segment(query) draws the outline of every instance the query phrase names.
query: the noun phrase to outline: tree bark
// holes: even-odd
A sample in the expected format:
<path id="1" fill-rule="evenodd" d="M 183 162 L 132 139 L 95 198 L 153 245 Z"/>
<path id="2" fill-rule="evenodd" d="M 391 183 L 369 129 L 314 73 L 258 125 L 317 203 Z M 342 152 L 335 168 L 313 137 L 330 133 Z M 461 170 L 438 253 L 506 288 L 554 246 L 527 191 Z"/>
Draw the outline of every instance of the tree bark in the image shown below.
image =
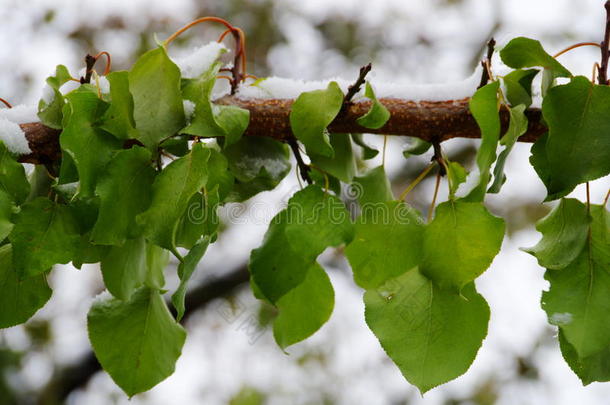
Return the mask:
<path id="1" fill-rule="evenodd" d="M 480 131 L 468 107 L 468 99 L 432 102 L 426 101 L 416 102 L 399 99 L 383 98 L 378 101 L 384 104 L 391 114 L 390 118 L 384 126 L 375 130 L 362 127 L 357 124 L 357 119 L 368 111 L 371 105 L 370 101 L 351 103 L 338 115 L 328 128 L 331 133 L 367 133 L 416 137 L 424 140 L 441 142 L 453 138 L 480 138 Z M 244 135 L 270 137 L 284 142 L 293 137 L 290 127 L 289 115 L 294 99 L 242 99 L 232 96 L 226 96 L 214 101 L 218 104 L 239 106 L 250 111 L 250 121 Z M 40 164 L 49 164 L 59 159 L 61 155 L 59 140 L 60 131 L 47 127 L 40 123 L 29 123 L 21 125 L 33 153 L 20 157 L 21 162 Z M 533 142 L 547 130 L 541 119 L 541 110 L 529 108 L 526 112 L 529 122 L 528 131 L 518 139 L 523 142 Z M 503 131 L 508 127 L 509 113 L 503 109 L 500 113 Z"/>

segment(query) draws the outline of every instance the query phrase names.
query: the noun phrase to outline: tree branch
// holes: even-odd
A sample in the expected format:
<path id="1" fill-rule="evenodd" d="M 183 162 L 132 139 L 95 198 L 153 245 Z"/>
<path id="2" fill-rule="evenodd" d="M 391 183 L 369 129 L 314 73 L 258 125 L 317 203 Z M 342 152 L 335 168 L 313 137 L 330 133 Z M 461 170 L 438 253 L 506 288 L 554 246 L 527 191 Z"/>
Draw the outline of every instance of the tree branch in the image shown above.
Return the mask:
<path id="1" fill-rule="evenodd" d="M 430 142 L 434 140 L 440 142 L 453 138 L 480 138 L 480 131 L 468 108 L 468 99 L 431 102 L 427 101 L 416 102 L 399 99 L 382 98 L 378 101 L 384 104 L 391 114 L 390 120 L 381 128 L 374 130 L 359 126 L 355 120 L 367 112 L 371 105 L 370 101 L 351 103 L 336 118 L 329 126 L 330 133 L 368 133 L 417 137 Z M 250 111 L 250 123 L 244 135 L 249 136 L 265 136 L 284 141 L 291 137 L 289 116 L 293 99 L 242 99 L 232 96 L 226 96 L 214 101 L 218 104 L 239 106 Z M 40 123 L 21 124 L 33 153 L 20 158 L 21 162 L 45 164 L 55 161 L 61 156 L 58 139 L 60 131 L 46 127 Z M 529 121 L 528 131 L 518 139 L 523 142 L 533 142 L 547 130 L 541 121 L 541 112 L 538 108 L 525 111 Z M 501 109 L 500 114 L 504 131 L 508 127 L 509 116 L 507 111 Z"/>

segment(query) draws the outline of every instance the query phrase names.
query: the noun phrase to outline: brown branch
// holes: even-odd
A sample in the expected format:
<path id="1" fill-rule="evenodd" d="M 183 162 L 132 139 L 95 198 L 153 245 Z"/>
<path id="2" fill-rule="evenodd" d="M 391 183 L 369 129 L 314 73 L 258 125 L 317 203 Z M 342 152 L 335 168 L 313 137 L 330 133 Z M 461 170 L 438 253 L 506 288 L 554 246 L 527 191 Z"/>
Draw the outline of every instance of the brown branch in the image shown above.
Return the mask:
<path id="1" fill-rule="evenodd" d="M 607 85 L 608 83 L 607 75 L 608 67 L 608 61 L 610 56 L 609 52 L 610 40 L 610 1 L 606 1 L 605 5 L 606 13 L 606 20 L 605 27 L 604 36 L 603 40 L 600 45 L 601 49 L 601 57 L 600 66 L 598 74 L 598 81 L 600 85 Z"/>
<path id="2" fill-rule="evenodd" d="M 368 133 L 417 137 L 429 142 L 436 141 L 440 142 L 453 138 L 480 138 L 480 131 L 468 108 L 468 99 L 431 102 L 427 101 L 417 102 L 398 99 L 383 98 L 379 100 L 387 107 L 392 116 L 382 128 L 373 130 L 362 127 L 357 124 L 356 119 L 366 113 L 371 105 L 370 101 L 351 103 L 329 126 L 330 133 Z M 291 135 L 289 116 L 293 99 L 242 99 L 232 96 L 226 96 L 215 101 L 217 104 L 238 106 L 250 111 L 250 123 L 244 135 L 270 137 L 287 142 Z M 60 131 L 46 127 L 39 123 L 21 124 L 33 152 L 20 158 L 21 162 L 44 164 L 55 161 L 61 156 L 58 139 Z M 518 141 L 533 142 L 545 132 L 546 128 L 541 121 L 541 111 L 537 109 L 530 109 L 526 111 L 529 122 L 528 131 Z M 508 127 L 509 114 L 503 109 L 500 113 L 504 130 Z"/>

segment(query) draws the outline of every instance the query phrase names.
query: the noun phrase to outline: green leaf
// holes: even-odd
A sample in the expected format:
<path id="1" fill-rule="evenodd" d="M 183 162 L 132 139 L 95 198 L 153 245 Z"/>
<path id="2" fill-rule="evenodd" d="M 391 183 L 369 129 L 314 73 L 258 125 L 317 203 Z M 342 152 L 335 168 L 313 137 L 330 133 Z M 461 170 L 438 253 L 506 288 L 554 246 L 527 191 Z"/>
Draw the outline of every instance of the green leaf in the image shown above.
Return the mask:
<path id="1" fill-rule="evenodd" d="M 25 322 L 35 314 L 38 310 L 44 306 L 51 296 L 52 292 L 48 285 L 44 274 L 40 274 L 36 276 L 20 280 L 14 269 L 12 262 L 12 258 L 11 245 L 8 244 L 0 247 L 0 328 L 6 328 L 20 324 Z"/>
<path id="2" fill-rule="evenodd" d="M 331 158 L 335 155 L 329 141 L 329 137 L 326 129 L 338 114 L 343 104 L 343 94 L 337 83 L 332 81 L 325 90 L 318 90 L 302 93 L 293 103 L 289 118 L 292 131 L 296 138 L 302 142 L 305 146 L 308 154 L 315 154 Z"/>
<path id="3" fill-rule="evenodd" d="M 213 149 L 209 149 L 210 155 L 207 164 L 207 181 L 203 192 L 194 194 L 189 201 L 187 208 L 179 223 L 177 232 L 176 245 L 190 249 L 195 245 L 202 236 L 206 235 L 211 237 L 211 242 L 216 241 L 216 235 L 220 222 L 217 212 L 218 207 L 222 201 L 229 193 L 234 180 L 227 168 L 227 160 L 222 154 Z"/>
<path id="4" fill-rule="evenodd" d="M 72 259 L 72 265 L 77 268 L 81 270 L 83 264 L 88 263 L 97 263 L 101 261 L 103 255 L 108 247 L 101 245 L 95 245 L 90 242 L 90 234 L 88 233 L 80 236 L 79 242 L 74 255 Z"/>
<path id="5" fill-rule="evenodd" d="M 175 240 L 176 246 L 183 247 L 190 249 L 194 246 L 205 232 L 206 227 L 205 223 L 210 219 L 206 217 L 207 212 L 204 194 L 198 192 L 193 195 L 189 201 L 185 212 L 181 218 L 176 231 L 176 238 Z"/>
<path id="6" fill-rule="evenodd" d="M 38 106 L 38 116 L 44 125 L 56 129 L 62 129 L 62 124 L 63 110 L 65 102 L 64 97 L 60 91 L 61 86 L 70 80 L 71 76 L 67 68 L 63 65 L 57 65 L 55 75 L 46 79 L 46 82 L 53 92 L 53 98 L 48 104 L 45 100 L 40 100 Z"/>
<path id="7" fill-rule="evenodd" d="M 355 177 L 351 187 L 351 192 L 354 197 L 358 199 L 362 211 L 367 206 L 390 201 L 394 199 L 390 183 L 386 175 L 384 166 L 378 166 L 378 167 L 371 169 L 361 176 Z"/>
<path id="8" fill-rule="evenodd" d="M 423 259 L 420 268 L 421 273 L 433 280 L 442 288 L 450 288 L 455 291 L 460 291 L 463 286 L 473 281 L 487 269 L 500 249 L 503 240 L 505 227 L 503 220 L 490 214 L 482 203 L 470 203 L 458 201 L 448 201 L 437 206 L 434 219 L 427 227 L 424 234 L 423 253 Z"/>
<path id="9" fill-rule="evenodd" d="M 147 270 L 146 285 L 154 288 L 161 289 L 165 286 L 164 270 L 169 262 L 169 251 L 153 244 L 147 243 Z"/>
<path id="10" fill-rule="evenodd" d="M 344 204 L 339 198 L 323 192 L 319 187 L 312 185 L 294 194 L 289 201 L 286 209 L 290 218 L 285 229 L 286 237 L 292 248 L 297 252 L 307 257 L 315 258 L 329 246 L 336 246 L 349 243 L 354 237 L 354 228 Z"/>
<path id="11" fill-rule="evenodd" d="M 122 246 L 110 246 L 102 256 L 100 265 L 105 285 L 109 292 L 114 296 L 122 300 L 129 300 L 132 294 L 145 282 L 147 274 L 147 256 L 146 241 L 143 237 L 126 240 Z"/>
<path id="12" fill-rule="evenodd" d="M 168 138 L 161 143 L 160 146 L 163 150 L 175 156 L 181 157 L 185 155 L 190 151 L 189 146 L 189 137 L 179 135 L 172 137 Z"/>
<path id="13" fill-rule="evenodd" d="M 574 372 L 581 380 L 585 386 L 593 382 L 605 382 L 610 381 L 610 367 L 607 366 L 610 364 L 610 345 L 595 354 L 585 357 L 579 357 L 575 349 L 566 339 L 560 328 L 558 335 L 559 342 L 561 351 L 566 362 Z"/>
<path id="14" fill-rule="evenodd" d="M 406 158 L 416 155 L 420 155 L 428 151 L 432 147 L 431 143 L 419 138 L 415 137 L 407 137 L 407 143 L 405 148 L 403 151 L 403 156 Z"/>
<path id="15" fill-rule="evenodd" d="M 302 283 L 279 299 L 276 304 L 279 311 L 278 315 L 273 324 L 273 332 L 276 342 L 282 349 L 306 339 L 318 330 L 327 322 L 331 315 L 334 307 L 334 290 L 326 272 L 315 262 L 307 272 L 305 279 Z"/>
<path id="16" fill-rule="evenodd" d="M 232 190 L 234 183 L 234 177 L 230 171 L 227 158 L 220 152 L 216 149 L 210 148 L 210 156 L 208 160 L 208 178 L 206 184 L 206 189 L 210 194 L 216 187 L 218 190 L 218 204 L 224 201 Z"/>
<path id="17" fill-rule="evenodd" d="M 559 204 L 544 218 L 536 224 L 536 228 L 543 236 L 536 246 L 522 250 L 536 257 L 540 266 L 550 269 L 558 270 L 564 268 L 574 261 L 582 251 L 586 242 L 590 224 L 590 219 L 585 205 L 576 199 L 561 199 Z"/>
<path id="18" fill-rule="evenodd" d="M 496 158 L 496 150 L 499 138 L 501 128 L 498 107 L 498 98 L 499 82 L 496 81 L 488 84 L 477 90 L 470 100 L 469 104 L 470 110 L 476 121 L 480 129 L 482 141 L 479 149 L 477 153 L 477 165 L 478 171 L 470 174 L 470 176 L 479 176 L 475 185 L 463 198 L 465 201 L 476 202 L 482 202 L 486 192 L 490 177 L 490 169 Z"/>
<path id="19" fill-rule="evenodd" d="M 170 163 L 156 178 L 152 186 L 153 193 L 151 205 L 147 210 L 136 217 L 137 222 L 141 225 L 147 238 L 160 246 L 171 251 L 175 251 L 175 237 L 179 221 L 187 208 L 190 198 L 197 192 L 203 188 L 207 180 L 207 164 L 210 154 L 210 150 L 206 148 L 200 143 L 196 143 L 189 154 Z"/>
<path id="20" fill-rule="evenodd" d="M 167 308 L 159 291 L 144 287 L 134 293 L 129 301 L 123 301 L 113 298 L 94 302 L 88 314 L 88 330 L 91 343 L 96 356 L 103 368 L 126 394 L 130 396 L 149 390 L 174 372 L 176 362 L 180 355 L 186 336 L 185 330 L 175 322 Z"/>
<path id="21" fill-rule="evenodd" d="M 367 291 L 364 296 L 366 321 L 388 355 L 397 365 L 407 380 L 418 387 L 422 394 L 437 386 L 464 374 L 474 360 L 483 340 L 487 334 L 487 326 L 489 319 L 489 308 L 483 297 L 477 293 L 472 283 L 464 288 L 461 296 L 450 291 L 441 289 L 419 273 L 416 268 L 397 278 L 389 281 L 379 289 Z"/>
<path id="22" fill-rule="evenodd" d="M 362 148 L 363 153 L 362 157 L 365 161 L 373 158 L 378 155 L 379 151 L 376 149 L 371 147 L 363 141 L 363 134 L 358 133 L 351 134 L 353 142 Z"/>
<path id="23" fill-rule="evenodd" d="M 531 148 L 531 154 L 529 160 L 530 163 L 547 189 L 551 182 L 551 176 L 549 167 L 549 163 L 546 151 L 546 145 L 548 138 L 548 131 L 535 141 Z M 567 194 L 568 192 L 563 193 Z"/>
<path id="24" fill-rule="evenodd" d="M 171 298 L 172 303 L 177 313 L 177 320 L 180 321 L 184 315 L 185 309 L 185 298 L 188 282 L 196 269 L 198 264 L 208 248 L 210 241 L 209 237 L 204 237 L 198 242 L 197 242 L 185 257 L 178 267 L 178 274 L 180 278 L 180 283 L 177 289 Z"/>
<path id="25" fill-rule="evenodd" d="M 543 67 L 548 72 L 551 81 L 557 77 L 572 77 L 571 73 L 554 58 L 545 51 L 539 41 L 523 37 L 519 37 L 511 40 L 500 52 L 500 56 L 503 62 L 510 67 L 518 68 Z"/>
<path id="26" fill-rule="evenodd" d="M 125 71 L 117 71 L 109 74 L 106 77 L 110 84 L 110 93 L 111 99 L 110 106 L 101 119 L 100 128 L 112 134 L 118 139 L 125 140 L 130 138 L 135 139 L 139 139 L 139 133 L 135 126 L 134 113 L 134 101 L 129 89 L 129 72 Z"/>
<path id="27" fill-rule="evenodd" d="M 610 340 L 610 302 L 607 298 L 610 287 L 610 216 L 603 206 L 596 205 L 590 205 L 591 215 L 590 236 L 584 248 L 575 261 L 559 271 L 547 271 L 544 276 L 550 283 L 550 289 L 542 294 L 542 307 L 546 311 L 549 322 L 559 327 L 567 341 L 571 344 L 580 357 L 584 358 L 594 355 L 608 347 Z"/>
<path id="28" fill-rule="evenodd" d="M 236 106 L 222 105 L 215 105 L 212 101 L 212 93 L 218 71 L 221 65 L 221 62 L 216 62 L 205 72 L 199 77 L 195 79 L 189 79 L 183 80 L 183 85 L 182 92 L 185 99 L 195 103 L 194 115 L 189 125 L 181 131 L 182 133 L 205 137 L 223 137 L 226 146 L 236 143 L 241 137 L 248 125 L 249 121 L 249 110 L 242 109 Z"/>
<path id="29" fill-rule="evenodd" d="M 117 152 L 98 181 L 96 191 L 100 198 L 100 207 L 99 216 L 92 232 L 91 239 L 94 244 L 115 245 L 122 245 L 127 238 L 137 235 L 137 228 L 135 220 L 136 215 L 147 209 L 151 201 L 152 185 L 155 175 L 155 171 L 151 165 L 151 153 L 145 148 L 135 146 L 130 149 Z"/>
<path id="30" fill-rule="evenodd" d="M 448 161 L 446 158 L 445 161 L 447 164 L 447 174 L 449 186 L 449 200 L 455 200 L 455 195 L 458 188 L 462 183 L 466 181 L 467 173 L 465 169 L 457 162 Z"/>
<path id="31" fill-rule="evenodd" d="M 365 289 L 377 288 L 388 280 L 396 277 L 406 272 L 419 264 L 422 258 L 422 245 L 424 233 L 423 220 L 418 212 L 407 204 L 400 201 L 390 201 L 382 203 L 373 203 L 364 207 L 361 215 L 356 222 L 354 240 L 345 248 L 345 254 L 352 268 L 356 284 Z"/>
<path id="32" fill-rule="evenodd" d="M 244 137 L 236 143 L 225 147 L 222 152 L 228 160 L 229 169 L 236 181 L 229 195 L 228 199 L 232 201 L 243 201 L 261 192 L 274 189 L 289 172 L 291 167 L 288 146 L 271 138 L 257 137 Z"/>
<path id="33" fill-rule="evenodd" d="M 384 105 L 379 102 L 370 83 L 367 80 L 365 91 L 365 97 L 369 98 L 372 102 L 371 107 L 367 113 L 357 119 L 357 124 L 363 127 L 371 129 L 378 129 L 384 126 L 390 117 L 390 113 Z"/>
<path id="34" fill-rule="evenodd" d="M 498 157 L 494 170 L 494 180 L 487 193 L 498 193 L 506 180 L 504 169 L 506 160 L 518 138 L 526 132 L 528 127 L 528 120 L 524 113 L 526 107 L 522 104 L 513 107 L 509 107 L 509 112 L 510 116 L 509 127 L 506 133 L 500 140 L 500 144 L 505 146 Z"/>
<path id="35" fill-rule="evenodd" d="M 610 122 L 607 118 L 610 114 L 610 87 L 591 84 L 587 78 L 579 76 L 566 85 L 557 86 L 550 90 L 544 100 L 542 108 L 544 118 L 549 128 L 549 134 L 545 147 L 550 181 L 547 185 L 548 194 L 547 201 L 558 198 L 572 191 L 576 185 L 605 176 L 610 173 L 610 135 Z"/>
<path id="36" fill-rule="evenodd" d="M 512 107 L 522 104 L 528 107 L 532 104 L 532 82 L 534 78 L 540 71 L 536 69 L 519 69 L 511 72 L 503 77 L 503 81 L 505 89 L 505 94 L 508 101 Z"/>
<path id="37" fill-rule="evenodd" d="M 351 182 L 356 172 L 356 163 L 354 157 L 350 138 L 349 134 L 332 134 L 330 137 L 330 144 L 334 151 L 334 157 L 331 158 L 311 153 L 309 155 L 311 162 L 314 166 L 346 183 Z"/>
<path id="38" fill-rule="evenodd" d="M 179 223 L 176 236 L 176 245 L 190 249 L 197 243 L 202 236 L 207 236 L 211 238 L 213 243 L 216 239 L 216 233 L 220 224 L 220 220 L 217 214 L 217 208 L 219 204 L 218 187 L 216 187 L 210 191 L 205 193 L 196 193 L 190 200 L 186 211 Z"/>
<path id="39" fill-rule="evenodd" d="M 265 298 L 274 305 L 280 298 L 303 282 L 308 270 L 315 259 L 297 253 L 290 245 L 285 234 L 285 230 L 288 219 L 288 210 L 283 210 L 272 219 L 261 246 L 251 252 L 249 267 L 253 282 L 257 287 L 261 298 Z"/>
<path id="40" fill-rule="evenodd" d="M 87 84 L 66 95 L 67 103 L 64 108 L 64 129 L 60 136 L 60 143 L 62 150 L 70 154 L 77 168 L 80 183 L 79 188 L 79 195 L 83 197 L 93 197 L 97 180 L 103 169 L 111 159 L 114 152 L 122 147 L 121 142 L 109 134 L 94 126 L 95 123 L 107 108 L 107 104 L 100 100 Z"/>
<path id="41" fill-rule="evenodd" d="M 5 191 L 8 197 L 18 205 L 22 204 L 26 199 L 30 192 L 30 185 L 26 176 L 23 164 L 17 162 L 7 149 L 4 143 L 0 142 L 0 190 Z"/>
<path id="42" fill-rule="evenodd" d="M 185 121 L 184 110 L 180 85 L 180 70 L 168 57 L 164 48 L 161 46 L 144 54 L 137 60 L 128 76 L 129 89 L 133 97 L 134 107 L 134 118 L 139 134 L 139 140 L 150 149 L 155 149 L 161 141 L 177 133 L 184 125 Z"/>
<path id="43" fill-rule="evenodd" d="M 13 212 L 16 208 L 13 202 L 9 196 L 4 191 L 0 190 L 0 242 L 3 242 L 12 230 L 14 225 L 11 220 Z"/>
<path id="44" fill-rule="evenodd" d="M 22 205 L 21 212 L 17 215 L 15 225 L 9 237 L 13 247 L 13 263 L 15 270 L 21 279 L 42 273 L 57 263 L 65 264 L 72 260 L 79 242 L 78 225 L 66 206 L 55 203 L 44 197 L 40 197 Z"/>

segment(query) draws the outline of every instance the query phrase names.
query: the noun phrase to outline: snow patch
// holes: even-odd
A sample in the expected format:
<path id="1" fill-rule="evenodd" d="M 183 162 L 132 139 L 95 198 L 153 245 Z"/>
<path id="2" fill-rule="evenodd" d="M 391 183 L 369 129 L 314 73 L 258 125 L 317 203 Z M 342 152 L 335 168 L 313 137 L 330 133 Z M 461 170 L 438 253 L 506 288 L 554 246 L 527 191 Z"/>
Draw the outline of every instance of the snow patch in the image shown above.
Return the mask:
<path id="1" fill-rule="evenodd" d="M 28 154 L 32 152 L 26 139 L 25 134 L 18 124 L 5 118 L 0 118 L 0 141 L 2 141 L 9 151 L 16 154 L 23 155 Z"/>
<path id="2" fill-rule="evenodd" d="M 209 68 L 218 58 L 221 54 L 227 51 L 227 49 L 224 44 L 214 41 L 193 50 L 187 56 L 180 58 L 174 58 L 173 61 L 180 69 L 183 78 L 195 78 L 199 76 L 209 69 Z"/>
<path id="3" fill-rule="evenodd" d="M 92 305 L 98 304 L 102 304 L 111 300 L 113 297 L 108 290 L 103 290 L 103 291 L 96 295 L 92 300 Z"/>
<path id="4" fill-rule="evenodd" d="M 48 105 L 52 103 L 55 97 L 55 92 L 53 88 L 50 85 L 46 84 L 43 89 L 41 99 L 46 105 Z"/>
<path id="5" fill-rule="evenodd" d="M 195 109 L 195 105 L 192 101 L 188 100 L 183 100 L 183 104 L 185 116 L 188 122 L 189 121 L 190 122 L 194 114 Z"/>
<path id="6" fill-rule="evenodd" d="M 0 119 L 5 119 L 12 122 L 16 124 L 20 124 L 34 122 L 40 121 L 37 115 L 37 110 L 36 106 L 32 105 L 25 105 L 21 105 L 13 106 L 13 108 L 0 109 Z"/>
<path id="7" fill-rule="evenodd" d="M 96 80 L 96 83 L 99 87 L 101 93 L 104 94 L 109 94 L 110 92 L 110 84 L 107 78 L 103 76 L 98 76 Z"/>
<path id="8" fill-rule="evenodd" d="M 460 184 L 454 195 L 459 198 L 462 198 L 466 196 L 476 187 L 477 187 L 480 182 L 480 172 L 478 167 L 475 167 L 467 176 L 466 181 Z"/>
<path id="9" fill-rule="evenodd" d="M 370 81 L 378 98 L 393 98 L 414 101 L 437 101 L 456 100 L 471 97 L 475 92 L 480 81 L 481 70 L 479 66 L 471 76 L 462 81 L 450 83 L 426 84 L 409 84 L 383 81 L 374 79 Z M 275 77 L 270 77 L 259 81 L 249 86 L 242 85 L 238 90 L 237 97 L 243 98 L 290 99 L 298 97 L 301 93 L 316 90 L 325 89 L 331 81 L 336 81 L 344 93 L 354 81 L 340 78 L 318 81 L 305 81 L 297 79 L 290 79 Z M 364 85 L 356 96 L 354 101 L 364 101 Z"/>
<path id="10" fill-rule="evenodd" d="M 573 319 L 573 314 L 569 313 L 554 313 L 550 316 L 549 321 L 550 323 L 557 326 L 561 326 L 566 325 L 571 323 Z"/>

